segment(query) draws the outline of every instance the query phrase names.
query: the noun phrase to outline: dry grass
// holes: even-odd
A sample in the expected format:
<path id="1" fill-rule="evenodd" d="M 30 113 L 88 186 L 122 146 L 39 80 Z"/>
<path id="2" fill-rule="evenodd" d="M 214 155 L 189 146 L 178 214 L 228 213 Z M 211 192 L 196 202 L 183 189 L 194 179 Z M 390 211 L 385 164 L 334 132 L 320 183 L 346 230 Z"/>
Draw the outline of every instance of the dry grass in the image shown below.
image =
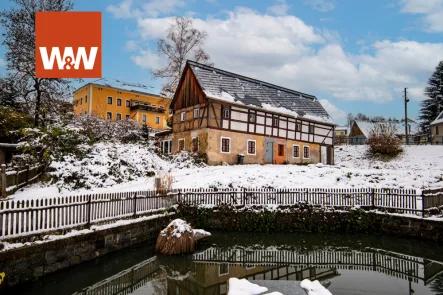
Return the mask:
<path id="1" fill-rule="evenodd" d="M 172 232 L 173 232 L 175 228 L 174 226 L 170 226 L 166 229 L 166 233 L 160 233 L 157 239 L 156 246 L 156 250 L 162 254 L 169 255 L 176 255 L 194 252 L 196 244 L 196 240 L 192 232 L 187 232 L 181 233 L 180 237 L 176 237 Z"/>
<path id="2" fill-rule="evenodd" d="M 159 174 L 155 177 L 160 179 L 159 182 L 155 181 L 154 184 L 154 188 L 155 190 L 166 191 L 172 191 L 173 177 L 171 172 L 162 172 L 162 171 L 158 173 Z"/>

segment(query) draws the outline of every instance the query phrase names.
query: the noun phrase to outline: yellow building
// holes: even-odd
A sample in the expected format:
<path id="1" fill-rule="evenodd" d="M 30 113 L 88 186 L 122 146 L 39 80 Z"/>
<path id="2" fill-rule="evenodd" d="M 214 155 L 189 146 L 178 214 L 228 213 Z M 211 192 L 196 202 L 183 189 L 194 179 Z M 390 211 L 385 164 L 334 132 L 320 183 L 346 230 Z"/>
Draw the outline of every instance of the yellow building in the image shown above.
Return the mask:
<path id="1" fill-rule="evenodd" d="M 152 128 L 162 130 L 167 128 L 167 120 L 169 116 L 169 107 L 170 101 L 168 98 L 145 92 L 148 88 L 142 84 L 127 83 L 117 80 L 107 78 L 103 78 L 87 84 L 74 91 L 74 113 L 78 115 L 93 114 L 112 121 L 128 119 L 132 119 L 142 124 L 146 124 Z"/>

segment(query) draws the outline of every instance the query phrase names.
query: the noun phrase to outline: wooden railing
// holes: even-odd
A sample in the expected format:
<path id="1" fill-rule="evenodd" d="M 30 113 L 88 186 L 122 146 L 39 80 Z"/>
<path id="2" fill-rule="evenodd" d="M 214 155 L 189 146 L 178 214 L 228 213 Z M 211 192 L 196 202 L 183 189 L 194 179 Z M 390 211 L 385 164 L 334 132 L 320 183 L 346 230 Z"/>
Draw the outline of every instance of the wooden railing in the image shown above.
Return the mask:
<path id="1" fill-rule="evenodd" d="M 43 172 L 43 165 L 28 166 L 22 167 L 14 167 L 14 170 L 6 170 L 6 165 L 2 163 L 0 172 L 1 184 L 1 188 L 0 192 L 2 198 L 6 198 L 8 195 L 12 194 L 19 189 L 24 186 L 37 180 Z"/>
<path id="2" fill-rule="evenodd" d="M 365 209 L 376 209 L 390 212 L 411 214 L 425 216 L 426 209 L 442 205 L 443 200 L 439 192 L 433 195 L 421 194 L 412 189 L 370 188 L 337 188 L 333 189 L 321 188 L 261 189 L 188 189 L 167 191 L 145 191 L 65 196 L 51 198 L 27 200 L 9 200 L 0 202 L 0 239 L 19 237 L 81 227 L 87 228 L 95 224 L 110 223 L 120 219 L 136 218 L 142 215 L 147 215 L 165 210 L 176 204 L 218 206 L 224 204 L 239 206 L 264 205 L 292 205 L 304 203 L 346 210 L 356 207 L 361 207 Z"/>

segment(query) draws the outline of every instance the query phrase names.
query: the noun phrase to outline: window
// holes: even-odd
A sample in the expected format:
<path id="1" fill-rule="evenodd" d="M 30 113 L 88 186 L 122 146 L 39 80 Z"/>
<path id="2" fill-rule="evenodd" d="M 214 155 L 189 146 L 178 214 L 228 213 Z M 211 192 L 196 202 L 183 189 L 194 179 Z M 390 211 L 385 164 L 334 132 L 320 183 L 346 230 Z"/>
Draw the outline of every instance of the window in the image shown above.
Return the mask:
<path id="1" fill-rule="evenodd" d="M 192 152 L 198 152 L 199 148 L 199 139 L 198 137 L 194 137 L 193 139 L 192 137 Z"/>
<path id="2" fill-rule="evenodd" d="M 247 154 L 250 155 L 256 155 L 256 141 L 254 140 L 248 140 L 247 143 Z"/>
<path id="3" fill-rule="evenodd" d="M 279 125 L 279 118 L 273 118 L 273 125 L 274 127 L 278 127 Z"/>
<path id="4" fill-rule="evenodd" d="M 249 114 L 249 122 L 251 123 L 255 123 L 255 118 L 256 120 L 255 115 L 256 114 Z"/>
<path id="5" fill-rule="evenodd" d="M 84 114 L 87 115 L 87 111 L 86 110 Z"/>
<path id="6" fill-rule="evenodd" d="M 280 144 L 278 144 L 278 156 L 284 156 L 284 145 Z"/>
<path id="7" fill-rule="evenodd" d="M 295 131 L 300 132 L 302 131 L 302 124 L 298 122 L 295 124 Z"/>
<path id="8" fill-rule="evenodd" d="M 309 125 L 309 132 L 310 134 L 314 134 L 314 125 Z"/>
<path id="9" fill-rule="evenodd" d="M 142 121 L 145 122 L 147 121 L 147 117 L 146 114 L 143 114 L 142 117 Z"/>
<path id="10" fill-rule="evenodd" d="M 230 110 L 228 109 L 224 109 L 223 112 L 223 118 L 230 118 Z"/>
<path id="11" fill-rule="evenodd" d="M 221 137 L 221 153 L 230 153 L 230 138 L 226 137 Z"/>
<path id="12" fill-rule="evenodd" d="M 80 104 L 84 103 L 83 102 L 83 98 L 80 99 Z"/>
<path id="13" fill-rule="evenodd" d="M 304 153 L 303 158 L 305 159 L 309 159 L 310 157 L 310 147 L 308 146 L 304 146 Z"/>
<path id="14" fill-rule="evenodd" d="M 116 120 L 118 121 L 121 120 L 121 114 L 118 113 L 116 116 Z"/>
<path id="15" fill-rule="evenodd" d="M 122 104 L 122 99 L 121 98 L 117 98 L 117 106 L 121 106 Z"/>
<path id="16" fill-rule="evenodd" d="M 439 135 L 439 131 L 438 126 L 435 127 L 436 135 Z"/>
<path id="17" fill-rule="evenodd" d="M 156 116 L 155 122 L 156 124 L 160 124 L 160 117 Z"/>
<path id="18" fill-rule="evenodd" d="M 179 152 L 184 151 L 185 147 L 185 141 L 184 139 L 180 139 L 179 142 L 178 148 Z"/>
<path id="19" fill-rule="evenodd" d="M 198 118 L 199 116 L 199 109 L 194 109 L 194 118 Z"/>
<path id="20" fill-rule="evenodd" d="M 126 100 L 126 107 L 130 107 L 130 100 Z"/>
<path id="21" fill-rule="evenodd" d="M 229 274 L 229 264 L 225 263 L 221 264 L 219 264 L 219 276 L 225 275 Z"/>
<path id="22" fill-rule="evenodd" d="M 165 154 L 170 154 L 172 150 L 172 140 L 166 140 L 162 142 L 162 152 Z"/>
<path id="23" fill-rule="evenodd" d="M 112 113 L 111 112 L 107 112 L 107 120 L 112 120 Z"/>
<path id="24" fill-rule="evenodd" d="M 300 146 L 298 145 L 293 145 L 293 158 L 299 158 L 300 156 Z"/>
<path id="25" fill-rule="evenodd" d="M 108 97 L 108 104 L 112 104 L 112 97 Z"/>
<path id="26" fill-rule="evenodd" d="M 85 102 L 86 104 L 88 100 L 88 96 L 86 94 L 85 98 Z"/>
<path id="27" fill-rule="evenodd" d="M 130 115 L 126 115 L 126 120 L 129 120 L 130 119 Z"/>
<path id="28" fill-rule="evenodd" d="M 186 112 L 181 112 L 181 121 L 185 121 L 186 116 Z"/>

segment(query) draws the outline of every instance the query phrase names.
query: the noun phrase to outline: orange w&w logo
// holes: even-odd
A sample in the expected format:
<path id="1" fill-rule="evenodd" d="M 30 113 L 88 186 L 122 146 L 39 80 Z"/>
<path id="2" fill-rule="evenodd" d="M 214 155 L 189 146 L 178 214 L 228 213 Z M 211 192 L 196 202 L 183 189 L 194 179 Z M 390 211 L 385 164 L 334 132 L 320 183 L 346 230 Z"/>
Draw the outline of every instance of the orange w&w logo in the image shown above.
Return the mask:
<path id="1" fill-rule="evenodd" d="M 101 44 L 102 40 L 101 21 L 101 12 L 37 12 L 36 17 L 36 78 L 101 78 L 102 74 L 102 59 Z"/>

